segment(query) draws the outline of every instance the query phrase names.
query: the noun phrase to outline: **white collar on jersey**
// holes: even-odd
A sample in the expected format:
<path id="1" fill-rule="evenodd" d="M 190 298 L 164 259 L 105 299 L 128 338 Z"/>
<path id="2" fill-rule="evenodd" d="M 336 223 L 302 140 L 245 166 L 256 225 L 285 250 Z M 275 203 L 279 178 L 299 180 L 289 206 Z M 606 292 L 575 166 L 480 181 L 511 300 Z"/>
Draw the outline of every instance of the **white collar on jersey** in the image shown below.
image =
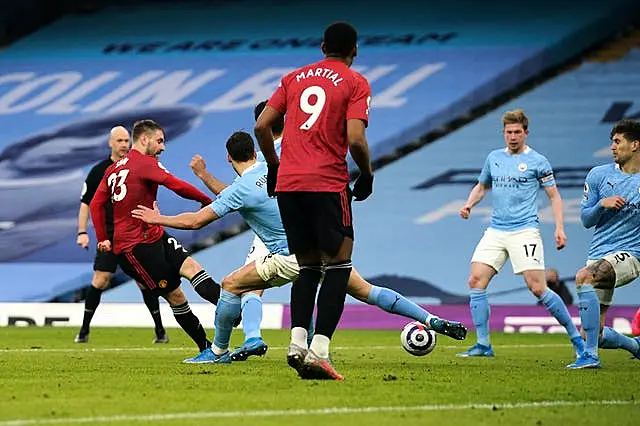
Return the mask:
<path id="1" fill-rule="evenodd" d="M 525 148 L 522 154 L 528 154 L 531 150 L 531 148 L 527 145 L 525 145 Z M 509 153 L 509 151 L 508 147 L 505 147 L 504 150 L 507 153 Z"/>

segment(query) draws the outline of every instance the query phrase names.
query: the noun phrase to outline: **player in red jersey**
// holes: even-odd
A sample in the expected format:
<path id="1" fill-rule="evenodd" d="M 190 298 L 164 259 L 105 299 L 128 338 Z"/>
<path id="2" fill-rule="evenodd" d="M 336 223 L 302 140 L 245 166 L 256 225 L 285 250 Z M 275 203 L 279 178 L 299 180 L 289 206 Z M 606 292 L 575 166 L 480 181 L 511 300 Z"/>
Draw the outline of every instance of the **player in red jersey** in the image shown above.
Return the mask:
<path id="1" fill-rule="evenodd" d="M 122 270 L 148 290 L 164 297 L 170 304 L 177 322 L 196 343 L 201 351 L 212 344 L 207 340 L 205 331 L 200 322 L 190 309 L 188 302 L 180 287 L 181 277 L 188 279 L 204 298 L 215 304 L 219 299 L 220 287 L 188 253 L 176 239 L 165 232 L 162 226 L 150 225 L 132 217 L 131 212 L 140 205 L 152 207 L 157 195 L 158 185 L 162 185 L 184 198 L 197 201 L 203 205 L 209 205 L 212 200 L 192 185 L 173 176 L 158 162 L 157 157 L 165 148 L 165 130 L 152 120 L 143 120 L 135 123 L 132 131 L 133 147 L 127 155 L 108 168 L 90 204 L 90 211 L 98 242 L 98 249 L 102 251 L 113 251 Z M 105 207 L 110 198 L 113 205 L 113 218 L 114 224 L 113 247 L 108 237 L 105 223 Z"/>
<path id="2" fill-rule="evenodd" d="M 300 268 L 299 276 L 292 286 L 291 301 L 292 338 L 287 357 L 289 365 L 297 370 L 300 377 L 342 380 L 342 376 L 332 366 L 329 355 L 329 343 L 342 314 L 351 264 L 353 237 L 351 197 L 358 201 L 366 199 L 372 192 L 373 178 L 365 129 L 367 125 L 371 90 L 365 78 L 349 68 L 357 54 L 357 31 L 349 23 L 339 22 L 326 27 L 321 48 L 326 59 L 298 69 L 284 77 L 256 123 L 255 133 L 269 168 L 267 187 L 270 196 L 276 193 L 290 251 L 295 254 Z M 275 151 L 271 127 L 284 116 L 286 120 L 280 160 Z M 312 318 L 317 287 L 323 271 L 325 275 L 318 297 L 316 332 L 307 350 L 307 328 Z M 346 159 L 348 149 L 361 172 L 352 192 L 349 187 L 350 182 Z"/>

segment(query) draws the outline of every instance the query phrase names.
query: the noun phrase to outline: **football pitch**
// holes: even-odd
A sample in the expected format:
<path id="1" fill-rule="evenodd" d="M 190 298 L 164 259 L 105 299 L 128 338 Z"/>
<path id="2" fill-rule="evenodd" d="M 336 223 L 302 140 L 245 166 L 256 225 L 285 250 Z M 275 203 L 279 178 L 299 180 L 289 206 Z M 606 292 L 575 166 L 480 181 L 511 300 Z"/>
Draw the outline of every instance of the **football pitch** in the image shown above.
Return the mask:
<path id="1" fill-rule="evenodd" d="M 400 331 L 360 331 L 338 330 L 333 343 L 334 366 L 347 377 L 344 382 L 301 380 L 285 363 L 288 330 L 264 331 L 264 338 L 271 347 L 265 357 L 226 365 L 185 365 L 180 362 L 198 351 L 181 329 L 169 329 L 170 344 L 152 346 L 153 331 L 149 329 L 93 328 L 88 345 L 73 344 L 74 328 L 0 328 L 0 426 L 85 424 L 108 425 L 142 424 L 175 425 L 223 424 L 252 426 L 293 424 L 316 425 L 432 424 L 437 425 L 638 425 L 640 417 L 640 363 L 621 350 L 600 352 L 604 368 L 599 370 L 568 371 L 565 367 L 574 357 L 570 344 L 563 335 L 528 335 L 494 334 L 492 338 L 496 358 L 462 359 L 454 356 L 474 342 L 474 335 L 469 335 L 465 343 L 440 336 L 434 353 L 424 357 L 412 357 L 402 349 L 399 340 Z M 234 332 L 233 344 L 240 344 L 241 332 Z"/>

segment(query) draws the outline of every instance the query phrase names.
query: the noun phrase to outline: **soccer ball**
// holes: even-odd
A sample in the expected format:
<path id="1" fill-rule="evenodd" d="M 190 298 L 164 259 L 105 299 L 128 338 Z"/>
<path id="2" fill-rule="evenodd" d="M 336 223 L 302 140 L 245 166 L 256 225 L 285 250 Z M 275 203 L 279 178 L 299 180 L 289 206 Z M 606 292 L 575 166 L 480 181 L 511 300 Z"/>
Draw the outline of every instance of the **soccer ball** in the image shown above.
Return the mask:
<path id="1" fill-rule="evenodd" d="M 437 340 L 437 334 L 432 330 L 426 328 L 422 323 L 416 321 L 406 324 L 404 327 L 401 334 L 401 342 L 404 349 L 409 353 L 415 356 L 423 356 L 432 352 L 436 346 Z"/>

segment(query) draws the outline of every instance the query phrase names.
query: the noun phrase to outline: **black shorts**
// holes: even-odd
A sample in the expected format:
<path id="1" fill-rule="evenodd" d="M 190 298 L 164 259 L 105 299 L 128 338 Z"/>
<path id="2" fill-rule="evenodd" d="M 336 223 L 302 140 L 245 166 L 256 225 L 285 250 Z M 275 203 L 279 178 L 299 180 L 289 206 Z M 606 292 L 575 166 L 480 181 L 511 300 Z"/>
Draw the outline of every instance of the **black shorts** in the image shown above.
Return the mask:
<path id="1" fill-rule="evenodd" d="M 162 294 L 168 293 L 178 288 L 181 282 L 180 269 L 189 254 L 174 237 L 165 232 L 159 240 L 153 243 L 136 245 L 130 252 L 118 254 L 118 264 L 127 275 L 141 284 L 147 289 Z"/>
<path id="2" fill-rule="evenodd" d="M 106 272 L 114 274 L 118 265 L 118 260 L 116 255 L 112 251 L 108 252 L 103 252 L 99 250 L 96 250 L 96 254 L 94 259 L 93 270 L 95 271 Z"/>
<path id="3" fill-rule="evenodd" d="M 290 253 L 302 253 L 314 250 L 320 250 L 325 253 L 332 256 L 337 253 L 345 237 L 353 239 L 354 235 L 352 220 L 351 197 L 351 191 L 348 184 L 343 192 L 278 192 L 277 198 L 281 216 L 287 237 Z"/>

